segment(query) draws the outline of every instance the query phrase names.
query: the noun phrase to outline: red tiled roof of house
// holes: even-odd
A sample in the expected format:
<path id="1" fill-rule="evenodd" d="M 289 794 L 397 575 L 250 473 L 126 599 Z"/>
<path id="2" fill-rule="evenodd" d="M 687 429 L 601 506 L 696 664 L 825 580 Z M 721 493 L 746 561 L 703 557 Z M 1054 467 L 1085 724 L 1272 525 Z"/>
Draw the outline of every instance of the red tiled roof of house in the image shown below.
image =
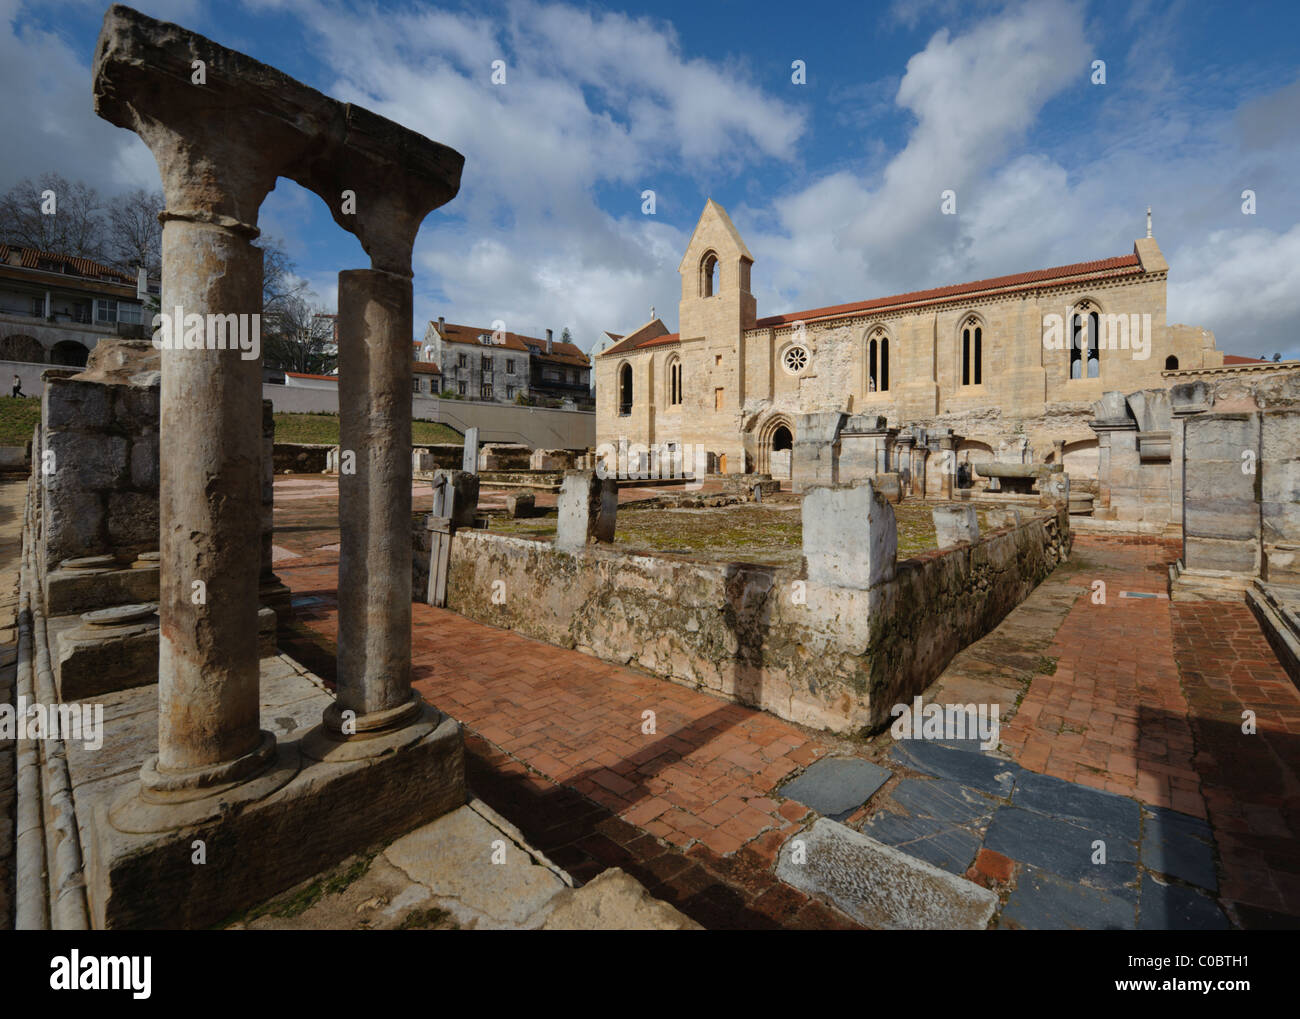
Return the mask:
<path id="1" fill-rule="evenodd" d="M 137 281 L 133 275 L 85 258 L 43 251 L 37 249 L 0 244 L 0 264 L 7 264 L 11 253 L 15 251 L 20 252 L 20 263 L 23 268 L 45 271 L 63 271 L 61 270 L 43 269 L 40 265 L 41 261 L 57 263 L 61 266 L 71 266 L 77 275 L 92 279 L 102 279 L 109 277 L 106 281 L 117 285 L 134 286 Z"/>
<path id="2" fill-rule="evenodd" d="M 337 383 L 339 380 L 337 375 L 325 375 L 305 373 L 293 372 L 286 371 L 284 375 L 299 378 L 331 381 Z"/>
<path id="3" fill-rule="evenodd" d="M 1237 355 L 1224 354 L 1224 365 L 1236 365 L 1253 364 L 1268 363 L 1266 360 Z"/>
<path id="4" fill-rule="evenodd" d="M 531 350 L 534 357 L 568 365 L 590 367 L 589 358 L 574 344 L 558 340 L 552 340 L 552 353 L 546 354 L 546 340 L 507 331 L 504 335 L 504 342 L 488 344 L 479 343 L 478 336 L 485 334 L 493 336 L 493 329 L 444 323 L 440 333 L 444 341 L 482 347 L 498 347 L 522 352 Z"/>
<path id="5" fill-rule="evenodd" d="M 440 374 L 440 369 L 438 365 L 433 363 L 428 362 L 416 361 L 413 365 L 413 369 L 416 373 L 431 374 Z"/>

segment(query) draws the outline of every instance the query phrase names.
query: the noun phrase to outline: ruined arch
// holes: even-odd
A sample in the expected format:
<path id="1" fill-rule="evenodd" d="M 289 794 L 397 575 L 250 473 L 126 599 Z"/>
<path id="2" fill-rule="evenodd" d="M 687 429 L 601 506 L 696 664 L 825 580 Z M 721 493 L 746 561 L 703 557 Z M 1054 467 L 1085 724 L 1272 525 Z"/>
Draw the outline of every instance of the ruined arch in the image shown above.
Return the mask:
<path id="1" fill-rule="evenodd" d="M 0 339 L 0 360 L 34 363 L 45 363 L 46 357 L 44 347 L 34 337 L 24 334 L 12 334 Z"/>
<path id="2" fill-rule="evenodd" d="M 89 349 L 81 343 L 73 340 L 63 340 L 55 344 L 50 350 L 50 363 L 56 365 L 78 367 L 85 367 L 88 361 Z"/>

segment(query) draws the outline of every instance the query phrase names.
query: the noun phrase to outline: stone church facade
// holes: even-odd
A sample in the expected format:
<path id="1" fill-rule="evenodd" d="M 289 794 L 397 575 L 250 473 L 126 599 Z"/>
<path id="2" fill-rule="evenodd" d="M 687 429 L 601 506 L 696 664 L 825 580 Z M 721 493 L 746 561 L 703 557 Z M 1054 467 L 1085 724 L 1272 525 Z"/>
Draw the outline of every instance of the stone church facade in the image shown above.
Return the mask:
<path id="1" fill-rule="evenodd" d="M 682 285 L 678 333 L 670 333 L 659 318 L 644 324 L 596 357 L 598 442 L 705 447 L 725 474 L 754 471 L 790 478 L 790 456 L 816 437 L 834 443 L 844 422 L 885 419 L 888 428 L 954 435 L 958 463 L 995 459 L 1060 463 L 1076 478 L 1096 478 L 1098 441 L 1088 423 L 1103 393 L 1172 386 L 1182 372 L 1223 366 L 1211 331 L 1166 323 L 1167 264 L 1149 230 L 1128 255 L 760 319 L 749 284 L 753 257 L 721 205 L 708 201 L 679 267 Z"/>

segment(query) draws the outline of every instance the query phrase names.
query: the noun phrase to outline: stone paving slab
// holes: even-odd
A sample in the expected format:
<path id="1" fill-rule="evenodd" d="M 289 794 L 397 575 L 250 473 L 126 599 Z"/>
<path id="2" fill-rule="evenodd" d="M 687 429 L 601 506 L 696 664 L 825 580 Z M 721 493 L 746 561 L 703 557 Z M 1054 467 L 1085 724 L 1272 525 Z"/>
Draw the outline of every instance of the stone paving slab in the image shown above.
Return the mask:
<path id="1" fill-rule="evenodd" d="M 1030 772 L 1021 772 L 1017 778 L 1012 803 L 1017 806 L 1078 824 L 1093 830 L 1131 842 L 1137 842 L 1140 834 L 1140 808 L 1134 800 L 1049 776 Z"/>
<path id="2" fill-rule="evenodd" d="M 1132 930 L 1136 927 L 1134 902 L 1031 866 L 1021 875 L 1017 886 L 1000 915 L 1001 926 L 1011 928 L 1042 930 L 1077 929 L 1094 930 Z"/>
<path id="3" fill-rule="evenodd" d="M 921 740 L 899 742 L 890 753 L 890 759 L 901 766 L 911 768 L 998 796 L 1009 796 L 1020 768 L 1012 762 L 989 756 Z"/>
<path id="4" fill-rule="evenodd" d="M 861 831 L 868 836 L 958 876 L 964 876 L 971 865 L 982 842 L 980 835 L 938 819 L 923 817 L 906 817 L 882 811 L 861 827 Z"/>
<path id="5" fill-rule="evenodd" d="M 1139 930 L 1226 930 L 1232 927 L 1217 902 L 1205 893 L 1175 884 L 1162 882 L 1145 873 L 1141 879 L 1140 917 Z"/>
<path id="6" fill-rule="evenodd" d="M 1198 819 L 1157 808 L 1149 812 L 1144 827 L 1141 856 L 1143 866 L 1153 871 L 1176 878 L 1213 892 L 1219 891 L 1215 866 L 1213 837 L 1210 828 Z"/>
<path id="7" fill-rule="evenodd" d="M 1136 897 L 1137 849 L 1135 844 L 1052 817 L 1012 807 L 1002 807 L 995 814 L 985 840 L 986 847 L 1014 859 L 1051 872 L 1069 880 L 1104 888 L 1119 897 Z M 1098 840 L 1105 843 L 1105 863 L 1092 863 Z"/>
<path id="8" fill-rule="evenodd" d="M 983 835 L 998 805 L 996 801 L 973 789 L 947 779 L 918 779 L 904 778 L 897 783 L 890 794 L 894 802 L 913 814 L 936 819 L 964 827 Z"/>
<path id="9" fill-rule="evenodd" d="M 798 777 L 780 787 L 777 791 L 783 797 L 801 802 L 824 816 L 840 821 L 868 801 L 871 797 L 892 775 L 888 770 L 862 758 L 830 757 L 815 761 Z"/>
<path id="10" fill-rule="evenodd" d="M 997 905 L 997 897 L 989 891 L 829 819 L 821 818 L 808 830 L 783 846 L 776 868 L 777 875 L 792 886 L 826 898 L 866 926 L 881 929 L 985 929 Z"/>

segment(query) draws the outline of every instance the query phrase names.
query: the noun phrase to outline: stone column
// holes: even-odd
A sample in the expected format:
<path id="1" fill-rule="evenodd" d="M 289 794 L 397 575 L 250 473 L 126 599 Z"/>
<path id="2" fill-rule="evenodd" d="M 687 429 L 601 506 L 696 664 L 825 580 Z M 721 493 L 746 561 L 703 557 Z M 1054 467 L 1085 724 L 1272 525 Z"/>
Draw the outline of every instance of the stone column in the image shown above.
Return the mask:
<path id="1" fill-rule="evenodd" d="M 420 715 L 422 704 L 410 686 L 412 473 L 411 468 L 411 379 L 412 281 L 408 276 L 368 268 L 339 273 L 339 362 L 340 446 L 355 453 L 356 474 L 339 476 L 340 555 L 337 700 L 324 714 L 325 725 L 340 736 L 360 736 L 402 727 Z"/>
<path id="2" fill-rule="evenodd" d="M 959 441 L 958 437 L 950 433 L 938 437 L 939 453 L 939 465 L 942 472 L 942 485 L 941 493 L 944 499 L 953 499 L 957 471 L 956 458 L 956 448 Z"/>
<path id="3" fill-rule="evenodd" d="M 248 777 L 270 761 L 275 737 L 259 729 L 257 621 L 261 549 L 261 359 L 245 359 L 238 350 L 163 349 L 160 430 L 160 577 L 159 752 L 155 769 L 147 763 L 141 777 L 146 790 L 168 791 Z M 187 326 L 191 315 L 261 315 L 262 252 L 250 244 L 258 231 L 250 224 L 218 216 L 215 209 L 194 206 L 185 186 L 164 178 L 169 186 L 162 241 L 162 294 L 167 313 L 186 317 L 174 330 Z"/>

